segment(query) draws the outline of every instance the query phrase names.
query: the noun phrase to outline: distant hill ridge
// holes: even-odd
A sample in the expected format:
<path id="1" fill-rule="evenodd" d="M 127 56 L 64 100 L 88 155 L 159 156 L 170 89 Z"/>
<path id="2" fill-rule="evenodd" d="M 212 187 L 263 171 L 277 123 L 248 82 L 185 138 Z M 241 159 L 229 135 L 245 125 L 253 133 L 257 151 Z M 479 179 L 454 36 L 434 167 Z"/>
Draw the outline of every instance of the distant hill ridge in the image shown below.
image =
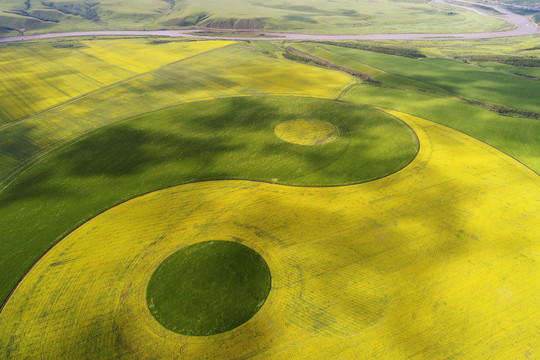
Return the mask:
<path id="1" fill-rule="evenodd" d="M 380 0 L 376 1 L 362 0 L 353 3 L 340 0 L 329 2 L 325 0 L 308 0 L 298 6 L 278 0 L 253 1 L 243 0 L 232 0 L 225 2 L 214 0 L 147 0 L 143 2 L 130 0 L 95 0 L 91 1 L 77 0 L 11 0 L 0 3 L 0 37 L 9 35 L 94 30 L 148 30 L 190 28 L 199 28 L 296 32 L 324 34 L 414 33 L 443 33 L 451 29 L 455 32 L 479 32 L 499 30 L 505 25 L 503 21 L 462 9 L 425 0 L 406 0 L 402 1 Z M 511 3 L 530 5 L 531 0 L 516 0 Z"/>

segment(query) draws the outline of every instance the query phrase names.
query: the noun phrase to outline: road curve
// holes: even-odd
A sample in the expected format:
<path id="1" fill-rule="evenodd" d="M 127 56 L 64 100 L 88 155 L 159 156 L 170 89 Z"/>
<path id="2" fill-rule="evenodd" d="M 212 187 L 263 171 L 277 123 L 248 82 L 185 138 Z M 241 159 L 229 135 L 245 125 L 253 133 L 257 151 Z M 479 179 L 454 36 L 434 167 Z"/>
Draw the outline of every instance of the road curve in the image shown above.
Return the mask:
<path id="1" fill-rule="evenodd" d="M 515 29 L 505 31 L 476 33 L 454 33 L 420 34 L 416 33 L 388 34 L 342 35 L 325 35 L 265 32 L 263 37 L 250 38 L 246 37 L 235 37 L 201 36 L 196 34 L 199 30 L 169 30 L 109 31 L 92 31 L 76 32 L 54 33 L 0 38 L 0 43 L 66 37 L 95 36 L 155 36 L 210 39 L 241 40 L 300 40 L 321 41 L 344 40 L 448 40 L 471 39 L 481 39 L 522 36 L 534 34 L 540 30 L 526 17 L 497 6 L 482 4 L 461 0 L 463 6 L 447 3 L 443 0 L 432 0 L 436 3 L 466 9 L 487 16 L 502 20 L 515 25 Z M 465 5 L 475 5 L 488 6 L 502 14 L 494 15 L 485 13 Z"/>

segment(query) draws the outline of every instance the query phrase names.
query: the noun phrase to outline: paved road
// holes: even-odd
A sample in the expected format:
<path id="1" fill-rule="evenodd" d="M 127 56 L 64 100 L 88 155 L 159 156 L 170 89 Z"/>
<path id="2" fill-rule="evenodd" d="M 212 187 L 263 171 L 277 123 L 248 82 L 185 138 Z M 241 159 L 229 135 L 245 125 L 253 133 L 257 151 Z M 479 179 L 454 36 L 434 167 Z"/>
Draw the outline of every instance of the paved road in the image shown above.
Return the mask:
<path id="1" fill-rule="evenodd" d="M 506 21 L 517 26 L 512 30 L 496 32 L 472 33 L 465 33 L 457 34 L 453 33 L 439 34 L 378 34 L 356 35 L 322 35 L 287 33 L 264 33 L 264 37 L 251 38 L 243 37 L 232 37 L 198 36 L 194 30 L 166 30 L 144 31 L 95 31 L 75 32 L 57 33 L 0 38 L 0 43 L 7 42 L 65 37 L 84 36 L 104 36 L 108 35 L 119 36 L 161 36 L 191 38 L 218 39 L 245 40 L 319 40 L 323 41 L 342 40 L 441 40 L 464 39 L 481 39 L 530 35 L 538 32 L 539 30 L 527 17 L 516 14 L 497 6 L 489 5 L 492 8 L 498 11 L 501 15 L 488 14 L 467 6 L 474 3 L 462 0 L 463 6 L 447 3 L 443 0 L 432 0 L 437 3 L 462 8 L 476 12 L 484 16 L 488 16 Z M 485 4 L 479 4 L 477 5 L 489 6 Z"/>

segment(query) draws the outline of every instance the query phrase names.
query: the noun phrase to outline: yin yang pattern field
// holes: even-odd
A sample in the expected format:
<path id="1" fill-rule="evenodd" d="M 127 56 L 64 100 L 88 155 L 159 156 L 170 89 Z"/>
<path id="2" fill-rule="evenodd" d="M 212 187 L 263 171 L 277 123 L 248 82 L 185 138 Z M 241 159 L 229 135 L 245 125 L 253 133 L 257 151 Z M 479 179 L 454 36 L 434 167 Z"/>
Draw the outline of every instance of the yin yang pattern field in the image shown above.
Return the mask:
<path id="1" fill-rule="evenodd" d="M 407 359 L 456 357 L 471 359 L 494 357 L 502 359 L 517 358 L 538 346 L 540 272 L 537 262 L 540 251 L 538 239 L 540 194 L 537 175 L 503 153 L 462 133 L 414 116 L 387 110 L 408 124 L 417 134 L 421 148 L 413 162 L 403 169 L 382 179 L 357 185 L 330 187 L 295 187 L 251 181 L 213 181 L 193 183 L 157 191 L 116 206 L 79 227 L 45 255 L 25 277 L 1 313 L 0 350 L 14 358 L 37 357 L 150 358 L 295 358 L 332 359 L 355 358 Z M 215 238 L 240 243 L 259 253 L 265 260 L 272 275 L 272 287 L 263 307 L 247 322 L 227 332 L 211 336 L 185 336 L 166 329 L 152 316 L 147 303 L 147 286 L 152 275 L 163 261 L 181 249 Z"/>

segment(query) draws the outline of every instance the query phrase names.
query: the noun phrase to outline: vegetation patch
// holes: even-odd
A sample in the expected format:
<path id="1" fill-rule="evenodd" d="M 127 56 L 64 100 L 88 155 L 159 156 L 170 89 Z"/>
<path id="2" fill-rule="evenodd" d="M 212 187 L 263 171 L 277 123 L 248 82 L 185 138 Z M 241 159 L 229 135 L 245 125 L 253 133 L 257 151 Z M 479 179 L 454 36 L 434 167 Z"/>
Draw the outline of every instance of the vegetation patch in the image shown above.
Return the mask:
<path id="1" fill-rule="evenodd" d="M 365 73 L 360 72 L 356 70 L 341 66 L 331 62 L 308 53 L 297 49 L 290 46 L 285 49 L 283 53 L 283 57 L 290 60 L 301 62 L 318 66 L 333 68 L 337 69 L 358 77 L 367 82 L 374 84 L 378 84 L 377 82 L 372 80 L 372 76 Z"/>
<path id="2" fill-rule="evenodd" d="M 320 145 L 335 141 L 340 137 L 340 129 L 328 122 L 314 119 L 297 119 L 284 122 L 275 127 L 274 131 L 277 137 L 284 141 L 295 144 L 311 146 L 316 145 Z"/>
<path id="3" fill-rule="evenodd" d="M 51 46 L 55 48 L 68 49 L 79 49 L 86 48 L 90 47 L 86 45 L 82 42 L 77 40 L 60 40 L 58 41 L 54 41 L 50 42 Z"/>
<path id="4" fill-rule="evenodd" d="M 466 62 L 496 62 L 509 65 L 521 67 L 540 67 L 540 58 L 536 57 L 517 56 L 497 55 L 464 55 L 462 56 L 456 56 L 455 58 L 461 61 Z"/>
<path id="5" fill-rule="evenodd" d="M 214 335 L 233 329 L 249 320 L 263 305 L 270 291 L 271 285 L 271 273 L 265 261 L 258 253 L 246 246 L 236 242 L 226 241 L 205 241 L 183 248 L 167 258 L 155 271 L 148 284 L 147 297 L 148 306 L 153 316 L 166 328 L 183 335 L 200 336 Z"/>
<path id="6" fill-rule="evenodd" d="M 369 51 L 379 53 L 399 56 L 417 59 L 426 57 L 423 53 L 418 50 L 413 48 L 399 47 L 390 47 L 386 46 L 376 45 L 372 43 L 362 42 L 334 42 L 329 41 L 321 43 L 330 45 L 361 50 Z"/>
<path id="7" fill-rule="evenodd" d="M 540 119 L 540 113 L 535 112 L 516 109 L 511 108 L 494 104 L 485 103 L 480 101 L 465 98 L 461 98 L 461 100 L 465 101 L 470 104 L 478 105 L 488 110 L 496 113 L 503 116 L 519 118 Z"/>
<path id="8" fill-rule="evenodd" d="M 234 38 L 262 38 L 269 37 L 269 35 L 263 33 L 248 31 L 244 31 L 241 30 L 237 31 L 197 31 L 192 33 L 193 35 L 200 36 Z M 271 35 L 271 38 L 280 37 L 279 35 Z"/>
<path id="9" fill-rule="evenodd" d="M 540 12 L 537 13 L 532 16 L 532 20 L 537 24 L 537 27 L 540 23 Z"/>
<path id="10" fill-rule="evenodd" d="M 90 2 L 66 1 L 42 1 L 41 4 L 46 7 L 59 11 L 63 13 L 73 15 L 80 16 L 85 19 L 90 20 L 97 23 L 101 22 L 98 12 L 96 8 L 99 2 L 92 3 Z"/>

